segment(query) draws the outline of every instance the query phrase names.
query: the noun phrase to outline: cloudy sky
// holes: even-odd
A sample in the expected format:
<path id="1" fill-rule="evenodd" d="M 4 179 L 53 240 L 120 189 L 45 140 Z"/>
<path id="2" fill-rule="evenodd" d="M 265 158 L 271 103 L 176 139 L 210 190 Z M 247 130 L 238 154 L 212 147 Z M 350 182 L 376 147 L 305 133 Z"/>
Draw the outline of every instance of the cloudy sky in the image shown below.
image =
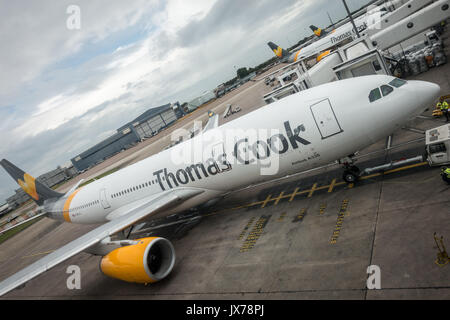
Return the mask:
<path id="1" fill-rule="evenodd" d="M 6 158 L 34 176 L 39 175 L 67 162 L 77 154 L 114 133 L 116 129 L 149 108 L 176 101 L 187 101 L 235 76 L 235 67 L 253 67 L 273 56 L 266 43 L 271 40 L 284 47 L 289 47 L 310 34 L 309 25 L 325 26 L 329 24 L 327 10 L 335 21 L 346 16 L 341 0 L 127 0 L 100 0 L 82 1 L 70 0 L 10 1 L 0 0 L 0 133 L 0 158 Z M 0 170 L 0 204 L 13 193 L 17 186 L 4 170 Z M 369 0 L 346 0 L 351 10 L 359 8 Z"/>

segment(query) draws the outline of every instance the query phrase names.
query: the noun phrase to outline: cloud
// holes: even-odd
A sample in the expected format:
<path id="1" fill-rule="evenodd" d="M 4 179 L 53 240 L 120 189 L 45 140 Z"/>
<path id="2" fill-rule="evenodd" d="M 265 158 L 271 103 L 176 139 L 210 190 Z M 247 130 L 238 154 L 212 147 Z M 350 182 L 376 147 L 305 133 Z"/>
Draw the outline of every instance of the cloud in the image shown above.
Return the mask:
<path id="1" fill-rule="evenodd" d="M 271 40 L 287 47 L 309 34 L 308 24 L 329 25 L 324 8 L 337 15 L 342 4 L 323 0 L 287 1 L 266 0 L 250 1 L 224 0 L 186 0 L 80 1 L 15 1 L 3 2 L 0 12 L 0 39 L 3 45 L 0 51 L 0 110 L 2 137 L 0 148 L 0 157 L 8 158 L 19 166 L 36 176 L 54 168 L 103 139 L 126 122 L 131 120 L 150 107 L 176 101 L 185 102 L 235 76 L 235 66 L 253 66 L 273 57 L 265 43 Z M 66 26 L 68 15 L 65 11 L 69 5 L 79 5 L 81 12 L 81 30 L 69 30 Z M 0 199 L 8 197 L 17 186 L 0 169 Z M 368 1 L 354 0 L 349 5 L 356 6 Z"/>

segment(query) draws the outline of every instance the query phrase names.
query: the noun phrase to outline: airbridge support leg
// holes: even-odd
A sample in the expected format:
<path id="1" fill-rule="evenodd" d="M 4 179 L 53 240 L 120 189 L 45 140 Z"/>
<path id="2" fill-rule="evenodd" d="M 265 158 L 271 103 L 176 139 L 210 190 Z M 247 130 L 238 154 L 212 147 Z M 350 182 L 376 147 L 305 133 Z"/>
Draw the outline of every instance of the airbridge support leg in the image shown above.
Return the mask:
<path id="1" fill-rule="evenodd" d="M 354 159 L 351 157 L 344 158 L 339 161 L 344 167 L 343 180 L 348 183 L 355 183 L 357 180 L 365 175 L 369 175 L 378 172 L 383 172 L 411 164 L 425 161 L 425 157 L 423 155 L 419 155 L 414 157 L 400 160 L 396 161 L 392 161 L 378 166 L 366 168 L 361 171 L 358 167 L 354 165 Z"/>
<path id="2" fill-rule="evenodd" d="M 397 161 L 393 161 L 389 163 L 382 165 L 370 168 L 366 168 L 362 171 L 361 175 L 366 174 L 370 174 L 381 171 L 384 171 L 396 168 L 413 163 L 420 162 L 424 161 L 424 157 L 421 155 L 414 157 Z"/>

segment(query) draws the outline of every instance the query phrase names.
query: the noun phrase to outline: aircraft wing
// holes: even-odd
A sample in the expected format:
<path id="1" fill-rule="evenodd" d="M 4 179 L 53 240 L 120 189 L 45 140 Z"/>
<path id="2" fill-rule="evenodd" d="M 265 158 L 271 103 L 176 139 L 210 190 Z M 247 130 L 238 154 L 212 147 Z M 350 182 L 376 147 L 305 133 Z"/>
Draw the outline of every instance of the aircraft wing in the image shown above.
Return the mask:
<path id="1" fill-rule="evenodd" d="M 131 210 L 126 214 L 116 219 L 106 223 L 58 249 L 1 282 L 0 283 L 0 295 L 3 295 L 17 287 L 23 284 L 53 267 L 99 242 L 103 239 L 116 233 L 168 207 L 173 206 L 203 192 L 201 189 L 185 188 L 183 189 L 173 190 L 154 196 L 146 202 Z"/>

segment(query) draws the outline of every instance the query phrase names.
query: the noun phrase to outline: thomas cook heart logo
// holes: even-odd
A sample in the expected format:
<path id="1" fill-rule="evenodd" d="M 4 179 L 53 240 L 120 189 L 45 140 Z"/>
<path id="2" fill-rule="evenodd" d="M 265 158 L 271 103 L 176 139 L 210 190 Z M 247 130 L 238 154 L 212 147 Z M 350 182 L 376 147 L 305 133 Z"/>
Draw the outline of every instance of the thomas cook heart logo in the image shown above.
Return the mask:
<path id="1" fill-rule="evenodd" d="M 25 172 L 24 177 L 25 182 L 20 179 L 18 179 L 18 183 L 25 192 L 29 195 L 35 200 L 39 200 L 39 197 L 36 190 L 35 182 L 35 178 L 34 178 Z"/>
<path id="2" fill-rule="evenodd" d="M 277 49 L 275 49 L 273 50 L 276 55 L 276 56 L 281 57 L 282 55 L 282 48 L 278 46 Z"/>

